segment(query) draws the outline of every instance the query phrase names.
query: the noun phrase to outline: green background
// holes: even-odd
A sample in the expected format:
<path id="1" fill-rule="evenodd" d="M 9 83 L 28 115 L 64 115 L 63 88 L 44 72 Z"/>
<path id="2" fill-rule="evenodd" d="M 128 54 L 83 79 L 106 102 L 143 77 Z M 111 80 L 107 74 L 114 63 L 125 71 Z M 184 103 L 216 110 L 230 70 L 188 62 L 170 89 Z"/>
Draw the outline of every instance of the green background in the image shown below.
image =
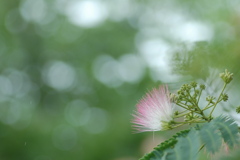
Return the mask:
<path id="1" fill-rule="evenodd" d="M 172 92 L 176 91 L 181 84 L 192 80 L 205 81 L 212 86 L 208 91 L 215 94 L 221 86 L 216 79 L 218 74 L 226 68 L 235 74 L 234 81 L 229 87 L 230 102 L 222 108 L 227 111 L 233 110 L 238 104 L 240 53 L 240 2 L 236 0 L 227 1 L 217 0 L 208 1 L 182 0 L 97 0 L 93 1 L 61 0 L 0 0 L 0 116 L 0 159 L 5 160 L 122 160 L 135 160 L 141 157 L 155 146 L 166 139 L 179 130 L 162 132 L 150 133 L 132 134 L 131 121 L 133 111 L 137 102 L 148 91 L 162 83 L 168 84 Z"/>

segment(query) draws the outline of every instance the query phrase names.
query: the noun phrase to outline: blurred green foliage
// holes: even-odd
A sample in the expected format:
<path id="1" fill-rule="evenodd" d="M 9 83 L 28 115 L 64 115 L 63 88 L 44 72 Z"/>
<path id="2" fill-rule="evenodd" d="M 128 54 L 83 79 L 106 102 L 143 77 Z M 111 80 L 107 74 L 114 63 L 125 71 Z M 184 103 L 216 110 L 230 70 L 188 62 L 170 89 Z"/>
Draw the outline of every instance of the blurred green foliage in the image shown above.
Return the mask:
<path id="1" fill-rule="evenodd" d="M 144 94 L 149 89 L 162 83 L 173 83 L 187 79 L 196 79 L 209 76 L 209 68 L 221 69 L 227 68 L 236 74 L 235 82 L 239 82 L 239 13 L 238 9 L 240 5 L 238 1 L 215 1 L 161 0 L 137 1 L 123 0 L 82 1 L 66 0 L 0 0 L 0 7 L 0 103 L 0 159 L 9 160 L 55 160 L 77 159 L 86 160 L 136 160 L 168 137 L 169 133 L 157 133 L 156 144 L 151 144 L 151 133 L 132 134 L 130 121 L 135 104 Z M 181 76 L 176 79 L 175 74 Z"/>

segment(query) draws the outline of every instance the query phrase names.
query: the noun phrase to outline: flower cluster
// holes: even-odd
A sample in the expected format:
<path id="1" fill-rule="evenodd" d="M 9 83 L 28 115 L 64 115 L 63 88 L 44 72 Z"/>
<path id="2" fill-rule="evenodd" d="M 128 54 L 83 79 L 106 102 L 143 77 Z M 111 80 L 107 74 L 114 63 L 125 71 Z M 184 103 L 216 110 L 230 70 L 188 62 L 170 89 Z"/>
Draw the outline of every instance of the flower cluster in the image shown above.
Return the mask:
<path id="1" fill-rule="evenodd" d="M 145 95 L 139 102 L 136 106 L 136 110 L 133 115 L 134 119 L 132 120 L 133 126 L 137 132 L 152 131 L 157 131 L 170 129 L 178 127 L 185 124 L 200 123 L 209 122 L 213 119 L 212 114 L 216 107 L 218 103 L 228 100 L 228 96 L 225 92 L 226 85 L 231 82 L 233 78 L 233 74 L 225 70 L 225 72 L 220 74 L 220 76 L 224 83 L 223 87 L 220 93 L 217 97 L 210 95 L 205 98 L 207 102 L 207 106 L 199 106 L 199 102 L 202 94 L 206 87 L 205 85 L 194 82 L 189 84 L 185 84 L 178 90 L 176 94 L 170 94 L 166 85 L 161 86 L 157 89 L 154 89 Z M 184 109 L 182 111 L 174 111 L 175 107 L 172 106 L 176 105 Z M 210 109 L 210 114 L 206 115 L 205 110 L 207 110 Z M 184 122 L 179 120 L 180 116 L 184 118 Z M 240 109 L 237 109 L 237 112 L 240 112 Z"/>

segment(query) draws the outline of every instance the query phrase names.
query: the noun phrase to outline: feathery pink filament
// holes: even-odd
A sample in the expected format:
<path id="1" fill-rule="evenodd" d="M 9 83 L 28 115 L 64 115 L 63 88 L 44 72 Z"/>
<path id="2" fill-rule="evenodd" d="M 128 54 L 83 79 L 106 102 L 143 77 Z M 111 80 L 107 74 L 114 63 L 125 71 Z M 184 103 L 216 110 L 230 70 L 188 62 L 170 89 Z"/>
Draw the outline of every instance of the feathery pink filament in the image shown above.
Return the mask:
<path id="1" fill-rule="evenodd" d="M 162 130 L 162 121 L 168 122 L 172 120 L 173 110 L 170 100 L 169 92 L 167 86 L 161 86 L 157 89 L 153 89 L 150 93 L 147 93 L 143 99 L 137 104 L 135 114 L 133 114 L 134 118 L 132 122 L 133 123 L 134 123 L 133 127 L 138 131 L 136 132 L 153 131 L 157 131 Z"/>

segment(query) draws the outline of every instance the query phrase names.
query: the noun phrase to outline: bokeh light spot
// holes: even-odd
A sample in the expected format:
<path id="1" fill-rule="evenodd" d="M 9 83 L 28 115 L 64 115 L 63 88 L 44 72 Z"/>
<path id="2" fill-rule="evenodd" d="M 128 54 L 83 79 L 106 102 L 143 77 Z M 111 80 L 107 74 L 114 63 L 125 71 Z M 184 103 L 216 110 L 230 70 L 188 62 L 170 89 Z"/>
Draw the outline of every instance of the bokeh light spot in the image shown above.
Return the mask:
<path id="1" fill-rule="evenodd" d="M 104 21 L 107 17 L 107 12 L 106 7 L 102 4 L 104 3 L 97 1 L 90 0 L 86 1 L 73 1 L 68 4 L 66 11 L 66 13 L 70 21 L 71 22 L 76 25 L 83 27 L 93 27 L 99 24 Z"/>
<path id="2" fill-rule="evenodd" d="M 139 47 L 140 51 L 140 52 L 146 60 L 147 61 L 149 65 L 154 66 L 168 67 L 167 64 L 168 54 L 167 54 L 170 48 L 170 45 L 164 41 L 160 39 L 151 39 L 143 41 L 142 42 Z"/>
<path id="3" fill-rule="evenodd" d="M 69 89 L 73 87 L 75 83 L 76 74 L 74 68 L 69 65 L 63 62 L 59 61 L 55 61 L 55 62 L 48 63 L 45 67 L 44 71 L 43 72 L 43 78 L 48 85 L 58 90 L 65 90 Z"/>
<path id="4" fill-rule="evenodd" d="M 86 124 L 90 118 L 91 113 L 91 109 L 89 108 L 87 103 L 81 100 L 75 100 L 71 102 L 70 102 L 68 106 L 66 107 L 65 112 L 65 117 L 67 121 L 71 124 L 75 126 L 81 126 Z"/>
<path id="5" fill-rule="evenodd" d="M 177 40 L 188 42 L 205 41 L 209 41 L 211 40 L 213 36 L 213 32 L 211 27 L 208 25 L 201 22 L 192 22 L 190 21 L 179 25 L 173 29 L 173 33 L 172 33 Z"/>
<path id="6" fill-rule="evenodd" d="M 160 80 L 163 82 L 173 82 L 178 80 L 180 76 L 172 74 L 172 69 L 170 64 L 172 55 L 171 53 L 172 49 L 169 43 L 168 43 L 161 39 L 151 38 L 143 40 L 144 39 L 137 39 L 140 37 L 136 37 L 137 46 L 139 50 L 139 51 L 145 60 L 147 64 L 147 66 L 151 69 L 150 72 L 151 77 L 154 81 L 158 81 Z"/>
<path id="7" fill-rule="evenodd" d="M 7 14 L 5 22 L 6 27 L 9 31 L 13 33 L 17 33 L 21 32 L 25 29 L 26 29 L 27 26 L 26 21 L 25 23 L 21 16 L 19 10 L 15 9 L 12 10 Z"/>
<path id="8" fill-rule="evenodd" d="M 61 150 L 65 150 L 67 151 L 72 149 L 77 143 L 78 136 L 77 133 L 74 128 L 73 128 L 69 126 L 63 125 L 59 125 L 61 126 L 56 127 L 53 132 L 52 139 L 53 143 L 55 147 Z"/>
<path id="9" fill-rule="evenodd" d="M 93 72 L 96 78 L 101 82 L 106 85 L 110 87 L 119 87 L 124 82 L 134 83 L 140 80 L 143 76 L 145 72 L 145 64 L 143 60 L 138 56 L 134 54 L 126 54 L 122 56 L 121 56 L 119 60 L 116 60 L 111 57 L 112 56 L 102 55 L 96 58 L 93 64 Z"/>
<path id="10" fill-rule="evenodd" d="M 102 55 L 98 57 L 97 58 L 93 64 L 93 71 L 96 78 L 101 82 L 110 87 L 118 87 L 123 83 L 121 79 L 119 77 L 119 62 L 115 60 L 111 57 L 106 55 Z"/>
<path id="11" fill-rule="evenodd" d="M 1 106 L 0 111 L 1 109 L 1 115 L 0 117 L 3 123 L 4 122 L 6 124 L 12 125 L 12 124 L 16 123 L 19 119 L 21 115 L 20 116 L 21 112 L 21 107 L 15 104 L 15 105 L 11 103 L 10 105 Z"/>
<path id="12" fill-rule="evenodd" d="M 25 104 L 22 102 L 21 101 L 22 105 L 19 104 L 19 101 L 13 100 L 11 100 L 11 101 L 3 103 L 1 103 L 0 108 L 0 120 L 5 124 L 10 125 L 15 128 L 18 129 L 23 129 L 27 127 L 30 123 L 31 122 L 32 114 L 34 107 L 28 104 Z"/>
<path id="13" fill-rule="evenodd" d="M 25 20 L 40 23 L 44 22 L 45 19 L 47 15 L 47 5 L 45 1 L 43 0 L 24 0 L 22 4 L 20 10 L 21 14 Z"/>
<path id="14" fill-rule="evenodd" d="M 107 127 L 108 123 L 108 115 L 106 111 L 100 108 L 91 108 L 91 116 L 88 122 L 84 127 L 86 130 L 88 132 L 92 134 L 98 134 L 104 132 Z"/>
<path id="15" fill-rule="evenodd" d="M 123 55 L 120 59 L 119 75 L 122 80 L 128 82 L 130 82 L 134 83 L 138 81 L 143 77 L 145 70 L 145 64 L 143 60 L 141 59 L 137 55 L 131 54 L 126 54 L 128 55 Z"/>
<path id="16" fill-rule="evenodd" d="M 23 72 L 22 72 L 15 70 L 11 70 L 11 71 L 8 76 L 12 84 L 14 92 L 13 92 L 16 97 L 23 97 L 27 95 L 30 91 L 32 89 L 32 85 L 31 81 L 30 81 L 28 76 Z"/>
<path id="17" fill-rule="evenodd" d="M 10 79 L 4 76 L 0 76 L 0 95 L 10 96 L 13 92 L 13 87 L 11 81 L 9 80 Z"/>

